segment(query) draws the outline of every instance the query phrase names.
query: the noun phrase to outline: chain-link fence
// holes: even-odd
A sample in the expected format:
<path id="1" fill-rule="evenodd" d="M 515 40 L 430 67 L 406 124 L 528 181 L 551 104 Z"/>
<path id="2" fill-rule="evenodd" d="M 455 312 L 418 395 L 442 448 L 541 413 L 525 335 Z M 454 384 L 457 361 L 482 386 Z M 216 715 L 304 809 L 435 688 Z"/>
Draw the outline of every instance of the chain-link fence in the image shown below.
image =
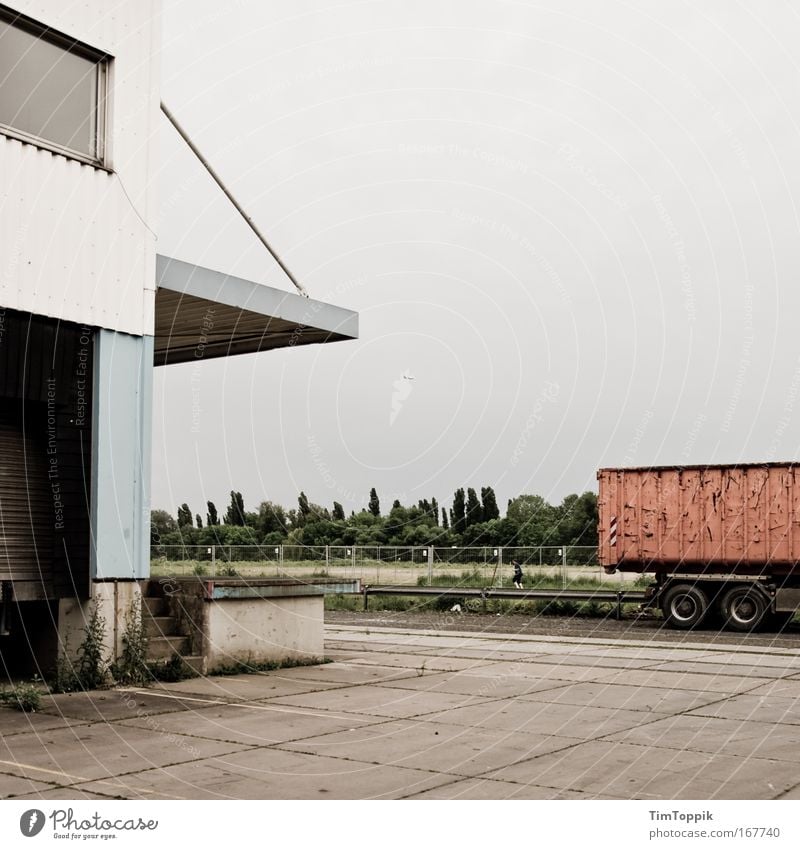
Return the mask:
<path id="1" fill-rule="evenodd" d="M 267 546 L 245 545 L 158 545 L 151 549 L 151 572 L 154 576 L 175 575 L 193 575 L 259 577 L 325 577 L 360 578 L 364 583 L 377 584 L 511 586 L 514 560 L 520 562 L 524 575 L 523 585 L 531 586 L 542 583 L 573 585 L 583 579 L 618 582 L 622 576 L 607 576 L 598 565 L 596 548 L 592 546 L 482 547 L 399 546 L 313 546 L 291 545 Z"/>

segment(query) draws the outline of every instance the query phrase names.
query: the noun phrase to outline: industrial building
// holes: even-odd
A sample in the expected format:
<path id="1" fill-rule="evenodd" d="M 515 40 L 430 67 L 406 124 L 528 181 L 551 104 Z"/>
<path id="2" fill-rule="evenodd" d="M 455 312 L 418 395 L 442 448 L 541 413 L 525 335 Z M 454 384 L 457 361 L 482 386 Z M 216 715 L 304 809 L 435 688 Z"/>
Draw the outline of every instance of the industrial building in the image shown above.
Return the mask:
<path id="1" fill-rule="evenodd" d="M 88 609 L 95 604 L 107 623 L 112 648 L 118 648 L 124 615 L 136 601 L 149 574 L 152 369 L 177 363 L 357 337 L 358 317 L 351 311 L 156 254 L 158 132 L 163 121 L 159 84 L 159 3 L 153 0 L 109 4 L 91 0 L 75 5 L 49 0 L 22 0 L 0 9 L 0 657 L 6 670 L 27 665 L 43 671 L 54 662 L 68 633 L 82 627 Z"/>

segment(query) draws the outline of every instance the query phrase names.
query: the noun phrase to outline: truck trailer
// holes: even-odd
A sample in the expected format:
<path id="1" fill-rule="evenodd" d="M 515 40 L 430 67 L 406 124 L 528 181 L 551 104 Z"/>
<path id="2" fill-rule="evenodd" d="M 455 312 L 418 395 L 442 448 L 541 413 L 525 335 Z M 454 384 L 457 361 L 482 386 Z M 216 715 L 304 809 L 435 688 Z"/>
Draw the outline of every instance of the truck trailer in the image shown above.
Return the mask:
<path id="1" fill-rule="evenodd" d="M 646 608 L 660 608 L 668 625 L 682 629 L 694 629 L 713 619 L 725 628 L 742 632 L 755 630 L 770 621 L 789 620 L 800 606 L 800 464 L 771 462 L 762 464 L 605 468 L 598 470 L 599 560 L 607 573 L 621 572 L 652 575 L 654 580 L 647 589 Z"/>

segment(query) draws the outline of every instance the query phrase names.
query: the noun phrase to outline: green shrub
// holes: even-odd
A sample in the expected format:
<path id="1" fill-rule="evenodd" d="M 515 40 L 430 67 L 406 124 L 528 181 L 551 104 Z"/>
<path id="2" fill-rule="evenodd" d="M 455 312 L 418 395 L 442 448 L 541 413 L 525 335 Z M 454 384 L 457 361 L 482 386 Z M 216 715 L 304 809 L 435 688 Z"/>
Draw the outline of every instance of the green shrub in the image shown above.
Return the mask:
<path id="1" fill-rule="evenodd" d="M 63 655 L 59 657 L 51 687 L 54 692 L 69 692 L 96 689 L 106 686 L 108 677 L 108 664 L 102 655 L 105 636 L 105 622 L 96 605 L 84 629 L 84 638 L 77 651 L 77 656 L 74 661 Z"/>
<path id="2" fill-rule="evenodd" d="M 31 683 L 24 683 L 13 687 L 9 690 L 5 690 L 0 691 L 0 703 L 5 704 L 9 707 L 24 712 L 34 712 L 40 708 L 41 704 L 41 693 L 37 686 Z"/>
<path id="3" fill-rule="evenodd" d="M 118 684 L 133 685 L 145 685 L 152 677 L 147 663 L 148 641 L 141 614 L 141 603 L 137 600 L 132 603 L 126 615 L 125 630 L 122 637 L 123 649 L 121 655 L 112 665 L 110 669 L 112 676 Z"/>

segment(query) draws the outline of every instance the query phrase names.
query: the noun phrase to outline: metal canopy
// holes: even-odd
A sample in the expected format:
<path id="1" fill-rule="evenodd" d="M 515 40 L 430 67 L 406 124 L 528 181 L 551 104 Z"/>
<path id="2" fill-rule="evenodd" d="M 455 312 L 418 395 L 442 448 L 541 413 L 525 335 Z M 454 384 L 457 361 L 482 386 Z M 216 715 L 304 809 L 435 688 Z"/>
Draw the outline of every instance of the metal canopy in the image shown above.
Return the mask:
<path id="1" fill-rule="evenodd" d="M 171 258 L 158 255 L 156 272 L 157 286 L 155 309 L 155 365 L 164 365 L 294 346 L 353 339 L 358 337 L 358 314 L 349 310 Z"/>

